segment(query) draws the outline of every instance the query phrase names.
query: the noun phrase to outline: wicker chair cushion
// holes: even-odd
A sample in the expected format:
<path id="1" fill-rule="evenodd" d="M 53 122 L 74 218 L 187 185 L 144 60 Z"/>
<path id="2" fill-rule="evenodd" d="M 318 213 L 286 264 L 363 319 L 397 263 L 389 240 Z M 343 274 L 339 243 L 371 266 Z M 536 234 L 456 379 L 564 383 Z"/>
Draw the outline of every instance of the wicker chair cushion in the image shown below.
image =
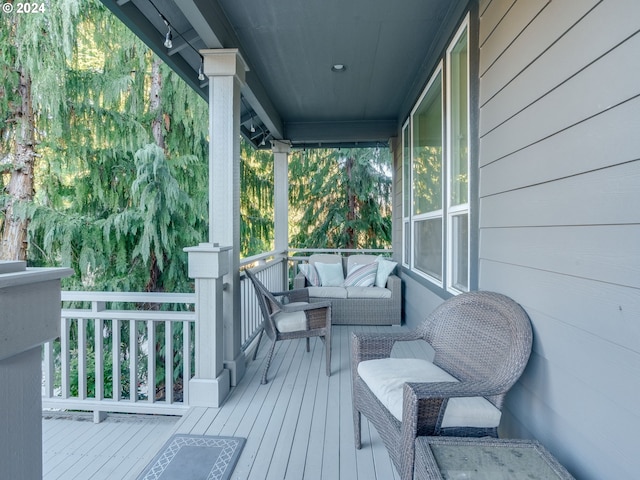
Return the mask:
<path id="1" fill-rule="evenodd" d="M 457 382 L 457 379 L 427 360 L 406 358 L 385 358 L 375 360 L 363 361 L 358 366 L 358 373 L 372 392 L 380 401 L 398 420 L 402 422 L 403 396 L 403 384 L 407 382 Z M 502 413 L 490 402 L 483 397 L 469 397 L 467 398 L 451 398 L 447 404 L 441 428 L 462 427 L 493 428 L 498 426 Z"/>
<path id="2" fill-rule="evenodd" d="M 321 286 L 342 286 L 344 282 L 344 275 L 343 271 L 342 264 L 328 263 L 322 263 L 318 262 L 314 264 L 321 281 Z"/>
<path id="3" fill-rule="evenodd" d="M 306 316 L 304 311 L 299 311 L 295 312 L 280 312 L 274 315 L 274 321 L 279 332 L 283 333 L 301 331 L 306 330 Z M 293 302 L 287 305 L 291 306 L 307 304 L 306 302 Z"/>

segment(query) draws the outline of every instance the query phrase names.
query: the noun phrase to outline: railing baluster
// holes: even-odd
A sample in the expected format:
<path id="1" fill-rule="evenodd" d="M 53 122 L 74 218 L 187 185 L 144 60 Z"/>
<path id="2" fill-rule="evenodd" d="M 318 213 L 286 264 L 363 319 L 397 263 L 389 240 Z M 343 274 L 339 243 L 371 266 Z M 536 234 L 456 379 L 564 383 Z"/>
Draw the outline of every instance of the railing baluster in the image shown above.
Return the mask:
<path id="1" fill-rule="evenodd" d="M 138 376 L 137 371 L 138 363 L 137 359 L 138 355 L 138 350 L 136 326 L 136 320 L 130 320 L 129 323 L 129 393 L 131 402 L 137 402 L 138 398 Z"/>
<path id="2" fill-rule="evenodd" d="M 173 404 L 173 370 L 174 358 L 173 335 L 172 326 L 173 328 L 173 322 L 165 322 L 165 397 L 165 401 L 169 404 Z"/>
<path id="3" fill-rule="evenodd" d="M 184 321 L 183 324 L 183 366 L 182 377 L 183 399 L 183 404 L 188 405 L 189 403 L 189 381 L 191 377 L 191 326 L 192 322 Z"/>
<path id="4" fill-rule="evenodd" d="M 116 319 L 112 319 L 112 333 L 111 331 L 112 339 L 112 395 L 112 399 L 117 402 L 122 399 L 121 378 L 120 352 L 121 334 L 121 325 L 120 321 Z"/>
<path id="5" fill-rule="evenodd" d="M 70 395 L 70 350 L 69 339 L 70 319 L 64 318 L 61 319 L 61 336 L 60 340 L 61 344 L 61 394 L 62 398 L 68 398 Z"/>
<path id="6" fill-rule="evenodd" d="M 104 320 L 100 319 L 94 319 L 94 360 L 95 370 L 94 374 L 95 382 L 95 400 L 104 400 L 104 377 L 103 344 L 103 338 Z"/>
<path id="7" fill-rule="evenodd" d="M 96 318 L 94 321 L 94 364 L 95 368 L 94 375 L 95 383 L 94 390 L 95 394 L 94 396 L 96 400 L 103 400 L 105 391 L 104 380 L 104 326 L 104 319 L 100 318 Z M 105 302 L 93 301 L 91 307 L 93 312 L 100 312 L 105 310 Z"/>
<path id="8" fill-rule="evenodd" d="M 155 402 L 156 385 L 155 381 L 156 375 L 156 340 L 155 323 L 150 320 L 147 323 L 147 396 L 147 400 L 151 403 Z"/>
<path id="9" fill-rule="evenodd" d="M 78 375 L 78 398 L 83 400 L 87 398 L 87 352 L 86 329 L 86 320 L 79 318 L 77 321 L 77 346 L 78 344 L 77 353 Z"/>

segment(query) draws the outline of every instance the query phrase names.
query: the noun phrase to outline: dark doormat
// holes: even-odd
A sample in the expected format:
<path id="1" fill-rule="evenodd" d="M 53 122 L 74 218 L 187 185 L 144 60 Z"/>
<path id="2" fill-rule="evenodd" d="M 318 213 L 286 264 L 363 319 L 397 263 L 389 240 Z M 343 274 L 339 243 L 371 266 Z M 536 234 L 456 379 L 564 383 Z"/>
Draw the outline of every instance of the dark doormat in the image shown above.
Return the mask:
<path id="1" fill-rule="evenodd" d="M 139 476 L 137 480 L 226 480 L 230 478 L 245 442 L 245 438 L 190 435 L 184 435 L 176 434 L 171 437 Z"/>

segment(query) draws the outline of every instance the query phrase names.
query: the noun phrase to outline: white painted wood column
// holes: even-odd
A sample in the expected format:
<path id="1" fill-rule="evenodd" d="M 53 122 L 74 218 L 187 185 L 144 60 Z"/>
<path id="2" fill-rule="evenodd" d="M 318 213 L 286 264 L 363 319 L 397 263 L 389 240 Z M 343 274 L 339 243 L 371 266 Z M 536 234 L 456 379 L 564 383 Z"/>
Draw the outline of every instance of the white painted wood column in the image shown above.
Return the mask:
<path id="1" fill-rule="evenodd" d="M 42 344 L 60 336 L 60 311 L 61 307 L 60 278 L 73 275 L 73 270 L 66 268 L 26 268 L 26 262 L 20 261 L 0 262 L 0 478 L 29 480 L 42 479 L 43 468 L 42 459 Z"/>
<path id="2" fill-rule="evenodd" d="M 275 236 L 274 247 L 277 252 L 286 252 L 289 246 L 288 229 L 288 193 L 289 189 L 288 176 L 288 161 L 291 150 L 291 144 L 287 141 L 274 140 L 272 143 L 272 148 L 274 155 L 274 238 Z"/>
<path id="3" fill-rule="evenodd" d="M 207 242 L 195 247 L 184 248 L 189 256 L 189 277 L 195 279 L 195 292 L 196 296 L 195 309 L 196 314 L 195 331 L 195 376 L 189 382 L 189 406 L 220 407 L 230 391 L 230 371 L 224 368 L 223 355 L 224 351 L 223 318 L 223 276 L 228 273 L 229 267 L 231 247 L 220 247 Z"/>
<path id="4" fill-rule="evenodd" d="M 235 386 L 243 376 L 245 371 L 245 358 L 241 348 L 239 255 L 240 247 L 240 90 L 245 81 L 245 73 L 248 69 L 245 62 L 237 49 L 209 49 L 200 51 L 204 59 L 204 73 L 209 80 L 209 243 L 231 248 L 228 273 L 224 276 L 223 309 L 223 328 L 224 336 L 223 349 L 224 367 L 230 371 L 231 386 Z"/>

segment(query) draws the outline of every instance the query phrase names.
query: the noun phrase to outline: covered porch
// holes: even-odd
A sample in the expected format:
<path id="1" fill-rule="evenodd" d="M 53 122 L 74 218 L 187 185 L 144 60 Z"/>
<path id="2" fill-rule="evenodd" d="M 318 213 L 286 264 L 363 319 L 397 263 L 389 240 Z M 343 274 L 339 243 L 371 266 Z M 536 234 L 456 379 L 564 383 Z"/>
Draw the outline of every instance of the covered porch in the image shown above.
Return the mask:
<path id="1" fill-rule="evenodd" d="M 549 0 L 411 1 L 401 8 L 377 1 L 381 11 L 357 1 L 353 10 L 333 1 L 328 11 L 345 22 L 327 20 L 317 4 L 309 12 L 292 0 L 280 9 L 262 2 L 102 0 L 211 103 L 211 171 L 218 173 L 210 188 L 210 233 L 205 249 L 230 249 L 229 262 L 218 277 L 199 277 L 213 294 L 214 325 L 226 331 L 206 360 L 207 384 L 219 394 L 215 405 L 199 404 L 212 398 L 206 389 L 184 401 L 173 398 L 121 401 L 115 411 L 184 415 L 164 432 L 241 433 L 249 439 L 236 470 L 237 478 L 391 478 L 397 475 L 374 429 L 365 429 L 364 449 L 356 452 L 352 443 L 348 341 L 350 327 L 335 328 L 333 374 L 328 380 L 322 373 L 322 348 L 305 355 L 301 342 L 284 342 L 277 348 L 270 385 L 258 385 L 262 348 L 257 361 L 245 363 L 242 284 L 238 244 L 237 178 L 238 138 L 242 134 L 257 147 L 273 146 L 277 186 L 285 186 L 288 150 L 316 146 L 391 145 L 394 159 L 393 252 L 403 284 L 403 328 L 414 326 L 446 298 L 465 290 L 491 290 L 506 294 L 521 304 L 533 321 L 534 345 L 528 368 L 507 398 L 501 429 L 505 436 L 539 439 L 577 478 L 629 478 L 638 471 L 639 384 L 640 352 L 640 216 L 637 207 L 640 182 L 639 100 L 640 46 L 639 4 L 633 1 L 618 0 L 555 2 Z M 440 161 L 439 181 L 446 186 L 436 206 L 420 203 L 423 185 L 413 177 L 421 166 L 419 153 L 437 133 L 441 153 L 450 150 L 455 125 L 442 121 L 426 133 L 416 126 L 450 110 L 450 65 L 465 25 L 468 39 L 466 131 L 467 170 L 455 186 L 448 169 L 460 166 Z M 275 188 L 275 257 L 287 257 L 286 189 Z M 163 46 L 167 25 L 157 13 L 160 8 L 183 38 L 171 50 Z M 468 203 L 450 205 L 448 187 L 465 186 Z M 150 445 L 126 473 L 134 476 L 154 454 Z M 47 389 L 43 403 L 72 404 L 76 398 L 57 400 Z M 189 312 L 176 321 L 204 324 Z M 300 18 L 305 18 L 309 36 L 294 27 Z M 98 298 L 95 310 L 81 317 L 93 321 L 101 309 Z M 130 384 L 135 382 L 137 371 L 129 366 Z M 317 18 L 324 18 L 323 28 L 313 28 Z M 183 380 L 193 376 L 186 362 Z M 138 320 L 156 323 L 161 317 Z M 72 475 L 86 479 L 81 469 Z"/>

